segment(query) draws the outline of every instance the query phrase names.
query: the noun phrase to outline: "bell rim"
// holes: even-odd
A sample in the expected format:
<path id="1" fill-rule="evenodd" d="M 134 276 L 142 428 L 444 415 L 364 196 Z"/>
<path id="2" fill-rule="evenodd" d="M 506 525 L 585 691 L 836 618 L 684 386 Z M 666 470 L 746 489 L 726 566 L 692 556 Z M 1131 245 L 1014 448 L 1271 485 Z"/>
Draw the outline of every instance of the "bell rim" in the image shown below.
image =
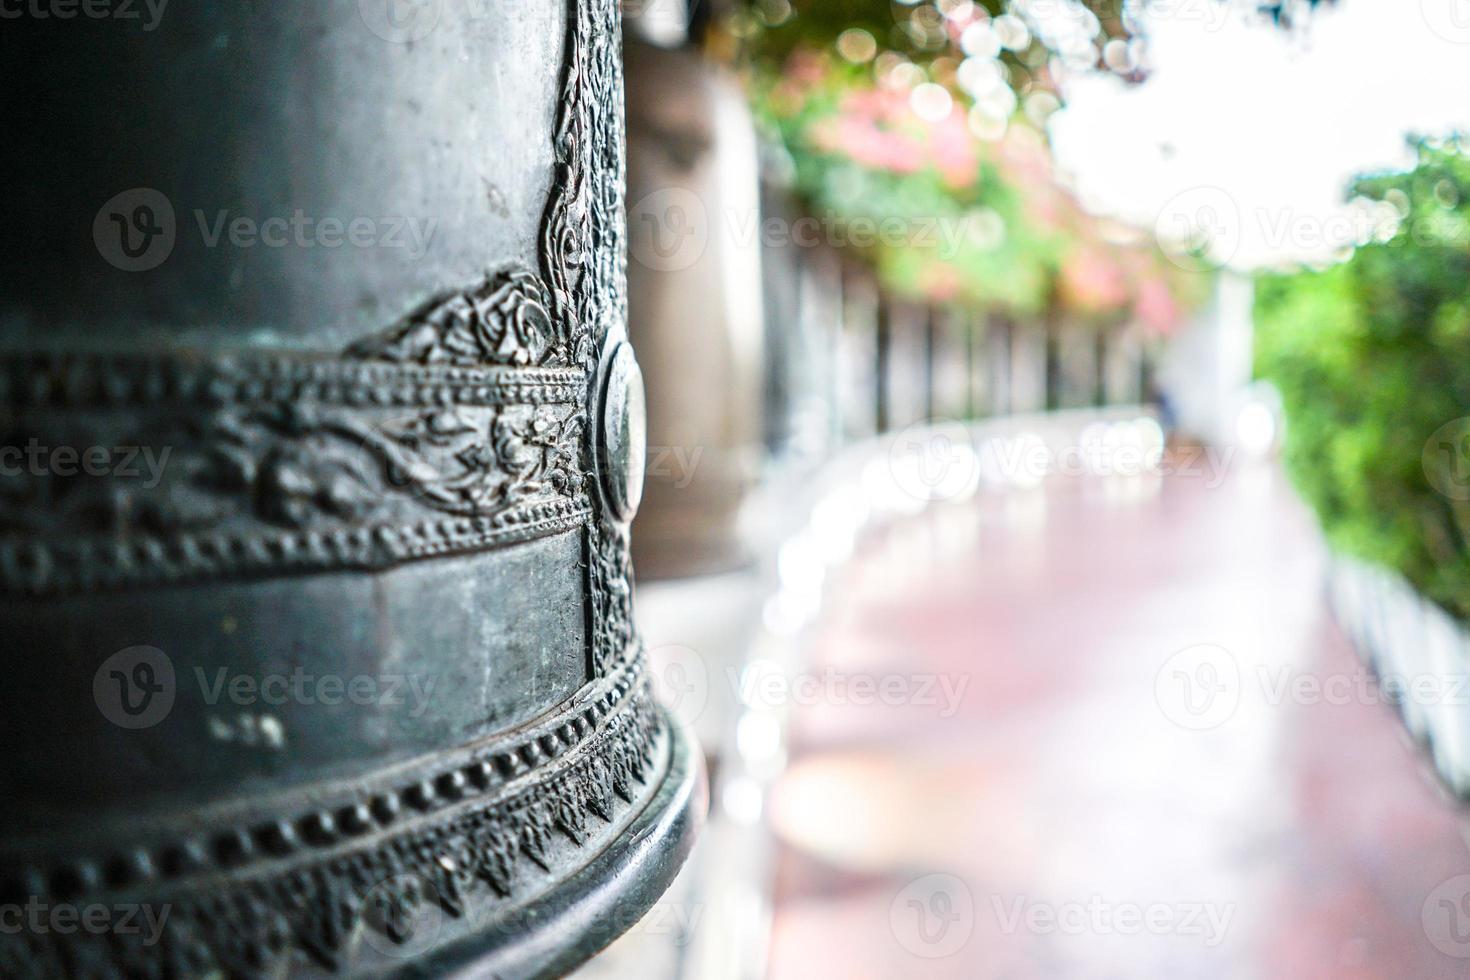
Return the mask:
<path id="1" fill-rule="evenodd" d="M 489 925 L 474 935 L 404 967 L 391 976 L 398 980 L 433 976 L 451 980 L 467 980 L 487 976 L 512 976 L 535 980 L 561 977 L 594 958 L 632 927 L 667 892 L 687 860 L 706 818 L 709 794 L 707 776 L 693 732 L 661 704 L 657 708 L 667 740 L 668 762 L 658 786 L 612 841 L 575 872 L 561 878 L 552 890 L 533 901 L 542 920 L 533 931 L 519 932 Z M 588 931 L 587 922 L 618 922 L 617 928 Z M 596 943 L 586 943 L 588 935 L 598 938 Z"/>

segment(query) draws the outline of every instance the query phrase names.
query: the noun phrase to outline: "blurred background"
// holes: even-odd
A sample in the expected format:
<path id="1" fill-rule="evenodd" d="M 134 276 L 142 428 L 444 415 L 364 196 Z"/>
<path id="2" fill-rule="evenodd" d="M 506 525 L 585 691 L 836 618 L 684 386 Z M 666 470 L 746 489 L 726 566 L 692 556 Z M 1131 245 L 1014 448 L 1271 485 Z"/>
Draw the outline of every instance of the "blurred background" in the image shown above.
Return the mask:
<path id="1" fill-rule="evenodd" d="M 702 741 L 712 778 L 711 822 L 679 883 L 642 923 L 581 975 L 700 978 L 1453 978 L 1470 976 L 1470 637 L 1470 146 L 1470 1 L 1430 0 L 626 0 L 630 326 L 649 387 L 648 489 L 635 529 L 638 616 L 664 697 Z"/>

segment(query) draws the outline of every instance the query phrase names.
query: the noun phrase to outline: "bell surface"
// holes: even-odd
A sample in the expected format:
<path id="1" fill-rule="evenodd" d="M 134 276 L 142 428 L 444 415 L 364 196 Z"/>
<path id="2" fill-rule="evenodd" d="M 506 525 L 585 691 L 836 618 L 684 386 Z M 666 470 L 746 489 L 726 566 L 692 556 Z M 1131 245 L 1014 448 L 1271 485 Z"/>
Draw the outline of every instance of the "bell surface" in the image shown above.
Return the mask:
<path id="1" fill-rule="evenodd" d="M 0 905 L 32 910 L 35 927 L 0 932 L 0 976 L 539 976 L 565 973 L 635 924 L 683 864 L 706 802 L 698 753 L 653 698 L 633 620 L 629 537 L 644 475 L 644 393 L 626 330 L 621 36 L 614 1 L 277 0 L 271 3 L 112 4 L 113 16 L 26 16 L 5 24 L 4 193 L 13 222 L 0 292 L 0 618 L 7 665 L 0 772 Z M 93 914 L 100 928 L 55 929 L 57 909 Z"/>

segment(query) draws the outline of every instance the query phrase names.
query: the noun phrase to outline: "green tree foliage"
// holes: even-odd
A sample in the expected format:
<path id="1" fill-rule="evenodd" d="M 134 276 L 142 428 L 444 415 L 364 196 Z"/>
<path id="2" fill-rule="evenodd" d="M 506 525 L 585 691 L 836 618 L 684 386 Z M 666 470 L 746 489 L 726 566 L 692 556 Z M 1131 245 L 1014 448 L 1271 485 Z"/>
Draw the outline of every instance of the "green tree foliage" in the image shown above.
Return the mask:
<path id="1" fill-rule="evenodd" d="M 854 4 L 790 15 L 773 33 L 788 31 L 800 42 L 753 63 L 750 92 L 770 143 L 785 150 L 785 177 L 807 210 L 849 233 L 842 244 L 874 265 L 882 284 L 895 295 L 1032 319 L 1058 309 L 1109 325 L 1133 315 L 1151 330 L 1166 332 L 1197 299 L 1202 277 L 1177 276 L 1144 233 L 1087 214 L 1056 177 L 1041 126 L 1045 114 L 1058 103 L 1046 89 L 1032 86 L 1023 103 L 1016 91 L 1020 61 L 1045 63 L 1045 51 L 1020 17 L 993 17 L 971 3 L 893 4 L 854 22 Z M 896 21 L 892 8 L 939 27 L 934 49 L 925 56 L 910 30 L 900 30 L 898 39 L 909 39 L 905 53 L 881 49 L 871 34 L 877 20 Z M 1094 17 L 1074 35 L 1088 65 L 1097 57 Z M 818 21 L 797 30 L 803 15 Z"/>
<path id="2" fill-rule="evenodd" d="M 1325 270 L 1262 276 L 1257 297 L 1258 371 L 1280 387 L 1288 420 L 1286 460 L 1294 482 L 1317 511 L 1330 542 L 1343 552 L 1397 569 L 1427 596 L 1464 619 L 1470 619 L 1470 504 L 1437 492 L 1425 466 L 1460 466 L 1470 473 L 1470 458 L 1445 458 L 1429 441 L 1445 424 L 1470 415 L 1470 159 L 1459 139 L 1416 142 L 1418 161 L 1412 172 L 1366 176 L 1355 183 L 1351 194 L 1393 205 L 1399 216 L 1397 227 L 1355 250 L 1349 260 Z"/>
<path id="3" fill-rule="evenodd" d="M 750 0 L 751 38 L 756 59 L 777 63 L 797 49 L 817 50 L 832 46 L 844 32 L 863 31 L 873 38 L 880 50 L 896 53 L 923 65 L 974 52 L 955 26 L 976 18 L 1001 25 L 1005 44 L 992 52 L 1005 65 L 1012 87 L 1022 96 L 1035 83 L 1049 85 L 1047 63 L 1057 52 L 1057 40 L 1038 35 L 1035 19 L 1025 16 L 1029 7 L 1038 7 L 1049 13 L 1066 12 L 1072 66 L 1101 65 L 1101 53 L 1109 40 L 1125 41 L 1133 36 L 1132 17 L 1124 17 L 1125 3 L 1070 0 L 1040 4 L 1014 3 L 1006 0 L 766 0 Z"/>
<path id="4" fill-rule="evenodd" d="M 880 48 L 925 63 L 955 55 L 965 46 L 953 27 L 956 17 L 968 9 L 993 22 L 1007 16 L 1028 26 L 1021 43 L 1007 45 L 995 55 L 1005 63 L 1014 88 L 1021 94 L 1035 82 L 1046 84 L 1047 63 L 1061 55 L 1073 69 L 1091 64 L 1130 77 L 1142 77 L 1139 64 L 1122 54 L 1122 45 L 1140 35 L 1143 16 L 1151 5 L 1168 9 L 1169 0 L 744 0 L 732 5 L 741 23 L 736 32 L 750 39 L 756 59 L 779 62 L 796 49 L 818 50 L 832 45 L 845 31 L 862 30 L 874 38 Z M 1259 0 L 1255 9 L 1268 20 L 1287 28 L 1302 23 L 1313 9 L 1335 0 Z M 1226 5 L 1240 0 L 1208 0 Z M 1066 27 L 1048 34 L 1049 28 Z"/>

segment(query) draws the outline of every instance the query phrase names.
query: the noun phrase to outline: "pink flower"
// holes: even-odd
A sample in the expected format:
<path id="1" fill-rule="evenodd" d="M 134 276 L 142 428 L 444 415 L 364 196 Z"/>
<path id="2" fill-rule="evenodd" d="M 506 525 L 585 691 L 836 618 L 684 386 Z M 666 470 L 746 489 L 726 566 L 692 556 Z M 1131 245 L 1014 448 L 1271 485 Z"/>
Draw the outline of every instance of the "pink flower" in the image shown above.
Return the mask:
<path id="1" fill-rule="evenodd" d="M 935 124 L 926 123 L 913 113 L 905 93 L 879 89 L 868 89 L 849 93 L 843 98 L 839 117 L 814 124 L 810 137 L 819 149 L 845 155 L 861 165 L 900 174 L 912 174 L 932 165 L 947 184 L 958 189 L 972 186 L 978 178 L 979 161 L 974 141 L 967 130 L 963 113 L 958 108 L 947 118 Z"/>
<path id="2" fill-rule="evenodd" d="M 920 288 L 929 300 L 940 303 L 952 301 L 961 293 L 962 281 L 959 272 L 951 266 L 943 263 L 934 263 L 927 266 L 921 274 Z"/>
<path id="3" fill-rule="evenodd" d="M 1164 335 L 1172 333 L 1178 327 L 1183 315 L 1183 311 L 1166 283 L 1157 278 L 1150 278 L 1140 284 L 1134 306 L 1134 313 L 1142 324 L 1150 331 Z"/>
<path id="4" fill-rule="evenodd" d="M 814 86 L 822 81 L 827 73 L 827 60 L 820 54 L 807 49 L 798 49 L 791 54 L 786 63 L 783 74 L 790 80 L 805 87 Z"/>
<path id="5" fill-rule="evenodd" d="M 1064 293 L 1075 306 L 1087 310 L 1099 312 L 1120 308 L 1128 301 L 1127 281 L 1122 268 L 1106 250 L 1090 247 L 1083 247 L 1075 250 L 1068 256 L 1060 271 L 1060 284 Z"/>
<path id="6" fill-rule="evenodd" d="M 931 133 L 930 145 L 934 162 L 945 182 L 957 189 L 971 186 L 978 181 L 979 173 L 979 161 L 974 138 L 969 132 L 962 112 L 956 109 L 949 118 L 933 126 Z"/>
<path id="7" fill-rule="evenodd" d="M 919 142 L 904 134 L 883 130 L 863 119 L 845 116 L 832 120 L 825 120 L 813 128 L 813 140 L 820 149 L 843 154 L 863 166 L 905 174 L 917 172 L 925 163 L 923 148 Z"/>

